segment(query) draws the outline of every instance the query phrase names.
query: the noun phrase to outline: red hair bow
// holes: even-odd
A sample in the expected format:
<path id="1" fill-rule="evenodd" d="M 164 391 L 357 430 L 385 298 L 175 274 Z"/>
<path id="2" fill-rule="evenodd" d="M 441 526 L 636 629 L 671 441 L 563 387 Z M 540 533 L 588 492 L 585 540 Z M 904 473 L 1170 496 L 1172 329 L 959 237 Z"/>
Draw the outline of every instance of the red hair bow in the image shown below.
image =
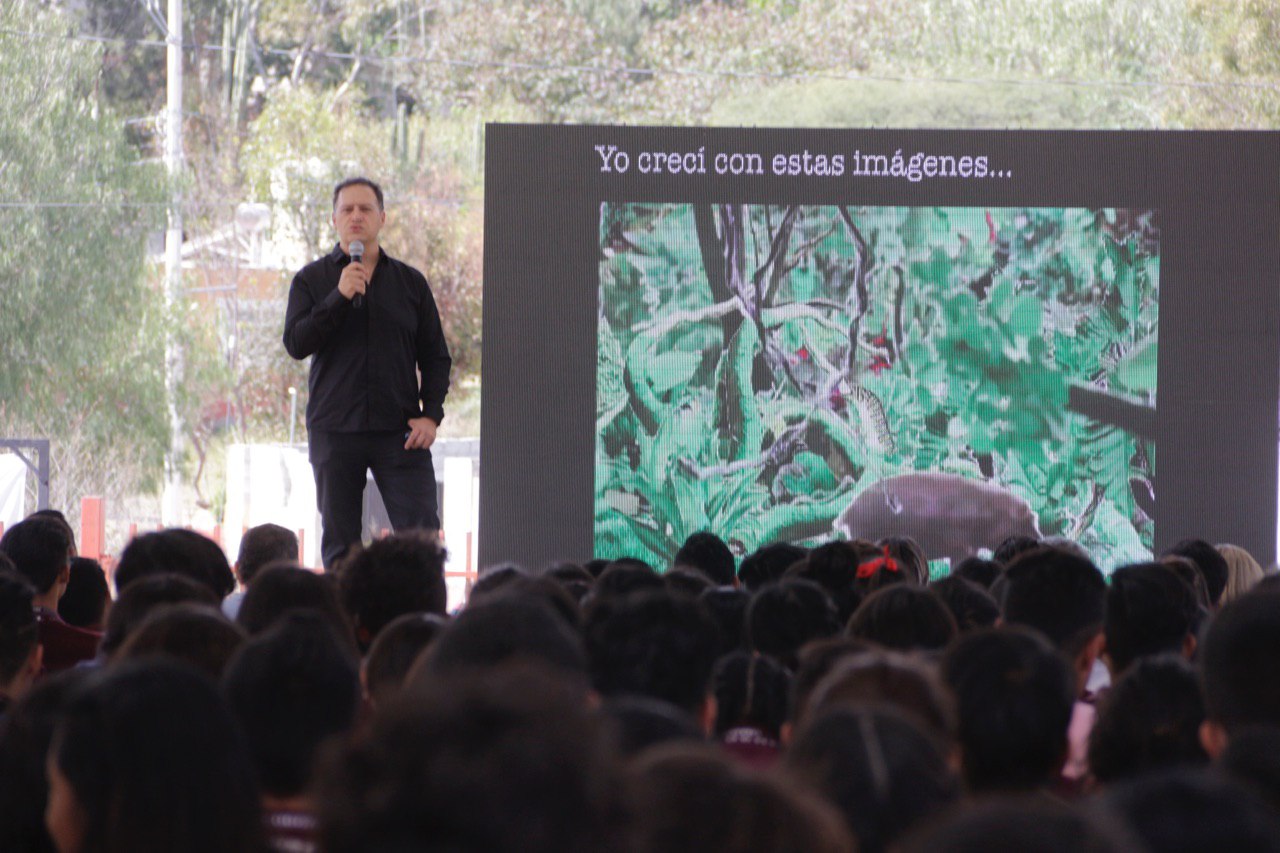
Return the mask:
<path id="1" fill-rule="evenodd" d="M 859 565 L 856 572 L 856 579 L 865 580 L 872 578 L 879 570 L 896 573 L 900 570 L 895 559 L 890 556 L 887 546 L 882 556 Z"/>

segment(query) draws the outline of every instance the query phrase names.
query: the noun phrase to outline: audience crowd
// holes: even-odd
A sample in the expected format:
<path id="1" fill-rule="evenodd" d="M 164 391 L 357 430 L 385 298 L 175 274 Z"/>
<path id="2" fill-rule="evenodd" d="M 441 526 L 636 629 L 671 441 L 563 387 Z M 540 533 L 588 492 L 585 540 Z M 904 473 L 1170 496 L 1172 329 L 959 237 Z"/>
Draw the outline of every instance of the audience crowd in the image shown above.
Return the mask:
<path id="1" fill-rule="evenodd" d="M 110 579 L 97 562 L 77 556 L 73 530 L 57 512 L 41 512 L 9 528 L 0 540 L 0 850 L 18 853 L 320 851 L 555 851 L 839 853 L 843 851 L 1280 851 L 1280 583 L 1240 548 L 1187 539 L 1153 561 L 1101 571 L 1083 550 L 1066 540 L 1009 539 L 989 559 L 969 558 L 932 579 L 926 557 L 911 539 L 769 545 L 739 559 L 714 533 L 695 533 L 665 566 L 624 558 L 530 568 L 506 564 L 483 571 L 459 612 L 447 613 L 443 550 L 426 533 L 400 533 L 355 549 L 328 575 L 301 568 L 295 535 L 273 524 L 248 530 L 233 566 L 214 542 L 185 529 L 139 535 L 126 546 Z"/>

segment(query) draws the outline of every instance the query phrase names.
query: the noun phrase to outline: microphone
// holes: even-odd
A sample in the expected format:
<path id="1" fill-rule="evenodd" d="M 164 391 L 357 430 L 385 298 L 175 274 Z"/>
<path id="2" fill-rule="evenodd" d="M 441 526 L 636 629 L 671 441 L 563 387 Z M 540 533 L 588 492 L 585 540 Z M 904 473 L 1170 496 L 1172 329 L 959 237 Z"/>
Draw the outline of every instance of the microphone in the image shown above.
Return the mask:
<path id="1" fill-rule="evenodd" d="M 349 247 L 349 253 L 352 263 L 361 263 L 364 252 L 364 246 L 362 241 L 356 240 L 350 242 Z M 353 296 L 352 304 L 354 308 L 359 309 L 363 307 L 363 293 L 358 293 Z"/>

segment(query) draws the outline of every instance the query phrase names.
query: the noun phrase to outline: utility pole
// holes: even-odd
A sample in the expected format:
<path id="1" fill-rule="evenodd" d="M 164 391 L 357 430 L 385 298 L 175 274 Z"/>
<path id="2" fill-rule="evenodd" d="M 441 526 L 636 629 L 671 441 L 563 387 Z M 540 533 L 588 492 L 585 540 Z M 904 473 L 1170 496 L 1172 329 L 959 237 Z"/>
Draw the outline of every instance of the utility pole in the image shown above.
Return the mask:
<path id="1" fill-rule="evenodd" d="M 175 323 L 180 322 L 178 309 L 184 304 L 181 254 L 183 229 L 182 206 L 182 178 L 184 169 L 183 134 L 183 0 L 168 0 L 167 31 L 167 92 L 165 161 L 170 181 L 171 196 L 165 242 L 165 292 L 168 317 L 165 351 L 166 400 L 170 427 L 170 442 L 164 461 L 164 486 L 161 511 L 164 526 L 181 526 L 186 523 L 182 490 L 181 464 L 185 453 L 183 426 L 177 402 L 183 378 L 183 354 Z"/>

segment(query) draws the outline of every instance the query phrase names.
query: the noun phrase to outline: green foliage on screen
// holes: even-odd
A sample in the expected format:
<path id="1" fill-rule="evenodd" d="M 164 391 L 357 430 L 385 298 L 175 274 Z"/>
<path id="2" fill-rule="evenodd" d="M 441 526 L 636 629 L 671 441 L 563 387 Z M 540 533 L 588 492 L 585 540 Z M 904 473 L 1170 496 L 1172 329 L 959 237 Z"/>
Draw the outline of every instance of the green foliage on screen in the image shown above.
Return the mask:
<path id="1" fill-rule="evenodd" d="M 831 538 L 835 517 L 870 484 L 910 471 L 939 471 L 992 481 L 1032 506 L 1043 533 L 1078 540 L 1105 567 L 1150 556 L 1153 542 L 1154 441 L 1067 408 L 1073 384 L 1144 409 L 1154 409 L 1160 237 L 1154 211 L 1088 209 L 720 206 L 604 204 L 600 224 L 595 543 L 599 557 L 635 556 L 666 566 L 689 533 L 708 529 L 725 538 L 740 555 L 777 539 L 814 543 Z"/>

